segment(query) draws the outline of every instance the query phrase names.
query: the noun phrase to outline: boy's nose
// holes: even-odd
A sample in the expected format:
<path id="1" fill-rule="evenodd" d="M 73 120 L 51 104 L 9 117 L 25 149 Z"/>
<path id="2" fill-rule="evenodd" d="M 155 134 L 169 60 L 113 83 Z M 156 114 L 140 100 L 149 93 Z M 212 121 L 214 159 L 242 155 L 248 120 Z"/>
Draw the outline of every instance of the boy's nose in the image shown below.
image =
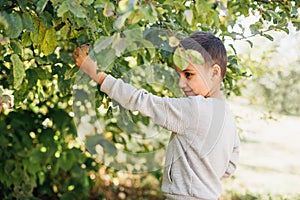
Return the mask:
<path id="1" fill-rule="evenodd" d="M 186 82 L 185 78 L 181 77 L 180 76 L 179 83 L 178 84 L 181 89 L 182 87 L 182 89 L 186 87 Z"/>

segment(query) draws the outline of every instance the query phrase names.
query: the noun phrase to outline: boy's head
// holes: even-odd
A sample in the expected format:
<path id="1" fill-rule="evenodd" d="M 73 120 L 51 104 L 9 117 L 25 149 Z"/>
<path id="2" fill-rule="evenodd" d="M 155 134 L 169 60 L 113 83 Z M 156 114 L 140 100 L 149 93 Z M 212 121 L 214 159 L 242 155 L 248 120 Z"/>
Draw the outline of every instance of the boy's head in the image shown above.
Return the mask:
<path id="1" fill-rule="evenodd" d="M 211 33 L 207 32 L 197 32 L 184 39 L 180 42 L 179 46 L 184 48 L 186 50 L 190 49 L 193 50 L 200 52 L 203 57 L 206 64 L 209 67 L 215 64 L 219 65 L 221 69 L 221 75 L 223 79 L 226 73 L 227 59 L 227 55 L 225 47 L 222 41 Z"/>
<path id="2" fill-rule="evenodd" d="M 193 53 L 194 55 L 188 57 L 193 59 L 188 62 L 188 66 L 181 67 L 181 68 L 175 65 L 175 70 L 179 73 L 180 77 L 179 85 L 183 90 L 187 96 L 201 95 L 207 97 L 219 96 L 220 90 L 220 84 L 225 76 L 227 63 L 227 55 L 226 50 L 222 41 L 211 33 L 203 32 L 197 32 L 186 38 L 181 41 L 178 48 L 182 48 L 189 54 Z M 195 56 L 195 54 L 197 58 L 191 58 Z"/>

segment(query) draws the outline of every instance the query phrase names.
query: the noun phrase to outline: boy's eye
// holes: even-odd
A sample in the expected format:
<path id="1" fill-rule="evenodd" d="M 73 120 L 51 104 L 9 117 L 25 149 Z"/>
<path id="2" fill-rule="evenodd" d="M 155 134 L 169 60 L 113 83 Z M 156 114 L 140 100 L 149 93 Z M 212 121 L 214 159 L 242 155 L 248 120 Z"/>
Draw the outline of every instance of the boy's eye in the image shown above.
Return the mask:
<path id="1" fill-rule="evenodd" d="M 188 72 L 185 72 L 185 76 L 186 78 L 190 78 L 192 74 Z"/>

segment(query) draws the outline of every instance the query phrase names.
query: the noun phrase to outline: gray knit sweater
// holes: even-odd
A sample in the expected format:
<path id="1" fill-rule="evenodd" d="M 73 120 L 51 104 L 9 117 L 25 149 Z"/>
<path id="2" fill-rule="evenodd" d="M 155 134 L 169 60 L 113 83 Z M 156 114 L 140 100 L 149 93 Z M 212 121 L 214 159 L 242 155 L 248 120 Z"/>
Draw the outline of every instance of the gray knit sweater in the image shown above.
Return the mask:
<path id="1" fill-rule="evenodd" d="M 116 79 L 108 75 L 101 86 L 101 91 L 105 92 L 110 97 L 120 103 L 124 108 L 135 111 L 140 111 L 143 115 L 148 116 L 157 124 L 173 132 L 168 145 L 164 170 L 162 186 L 162 190 L 168 199 L 189 199 L 216 200 L 222 194 L 221 179 L 229 176 L 235 171 L 239 155 L 239 138 L 237 134 L 234 119 L 230 111 L 228 106 L 224 101 L 213 98 L 205 98 L 201 96 L 194 96 L 183 98 L 176 98 L 160 97 L 153 95 L 142 89 L 137 89 L 119 79 Z"/>

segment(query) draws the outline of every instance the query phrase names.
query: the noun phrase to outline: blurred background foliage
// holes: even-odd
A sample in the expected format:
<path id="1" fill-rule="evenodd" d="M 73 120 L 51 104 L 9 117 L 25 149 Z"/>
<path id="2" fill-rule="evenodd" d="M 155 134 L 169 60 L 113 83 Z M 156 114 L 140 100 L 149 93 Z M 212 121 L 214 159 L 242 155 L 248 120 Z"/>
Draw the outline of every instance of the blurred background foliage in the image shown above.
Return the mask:
<path id="1" fill-rule="evenodd" d="M 300 29 L 299 9 L 300 1 L 234 0 L 189 0 L 185 1 L 163 0 L 154 1 L 122 0 L 118 1 L 106 0 L 1 0 L 0 5 L 0 117 L 0 199 L 9 199 L 161 199 L 162 195 L 159 190 L 162 171 L 158 169 L 138 175 L 130 175 L 114 169 L 120 169 L 132 172 L 148 171 L 147 160 L 140 163 L 128 162 L 128 166 L 120 166 L 112 160 L 99 158 L 99 151 L 112 158 L 118 148 L 143 153 L 149 153 L 163 148 L 166 144 L 167 138 L 150 142 L 140 142 L 128 133 L 132 131 L 138 135 L 147 133 L 139 130 L 151 129 L 153 125 L 148 119 L 134 113 L 117 110 L 118 106 L 104 95 L 98 92 L 97 86 L 80 76 L 71 55 L 76 47 L 87 43 L 94 47 L 95 59 L 105 67 L 107 72 L 117 77 L 121 77 L 138 86 L 142 84 L 148 91 L 161 96 L 165 95 L 174 96 L 180 95 L 173 87 L 176 83 L 176 77 L 168 75 L 175 72 L 165 66 L 172 64 L 171 51 L 174 42 L 196 31 L 211 31 L 225 41 L 243 40 L 253 47 L 253 43 L 249 38 L 256 35 L 260 35 L 273 41 L 270 31 L 283 31 L 289 33 L 288 24 Z M 242 80 L 254 73 L 253 68 L 241 64 L 233 42 L 228 42 L 228 72 L 224 81 L 224 93 L 228 95 L 241 95 Z M 133 79 L 137 74 L 142 77 L 140 70 L 148 63 L 159 63 L 158 67 L 151 72 L 160 79 L 149 81 Z M 80 128 L 87 132 L 88 127 L 80 127 L 80 123 L 86 119 L 92 126 L 91 131 L 103 133 L 86 138 L 88 150 L 84 146 L 78 132 Z M 281 70 L 273 71 L 278 80 L 287 80 L 287 85 L 279 84 L 283 88 L 298 81 L 296 77 L 298 72 L 295 67 L 293 73 L 286 74 Z M 268 102 L 278 104 L 278 110 L 292 114 L 299 114 L 298 110 L 269 95 Z M 254 71 L 263 75 L 258 78 L 262 85 L 263 92 L 267 93 L 278 85 L 263 84 L 267 68 L 263 71 Z M 238 19 L 253 15 L 260 16 L 248 26 L 242 24 Z M 118 118 L 129 114 L 130 122 Z M 268 58 L 264 59 L 259 65 L 268 65 Z M 80 86 L 81 83 L 88 83 L 88 89 Z M 154 30 L 165 30 L 161 32 L 146 34 Z M 293 97 L 298 95 L 297 91 L 293 91 Z M 100 127 L 93 123 L 100 121 Z M 234 194 L 231 199 L 238 199 Z M 246 34 L 246 30 L 250 30 L 250 34 Z"/>
<path id="2" fill-rule="evenodd" d="M 275 38 L 274 42 L 269 42 L 261 38 L 257 38 L 252 41 L 257 44 L 253 50 L 249 49 L 241 52 L 239 57 L 243 60 L 243 65 L 248 67 L 252 72 L 253 76 L 250 82 L 246 81 L 242 84 L 247 84 L 248 91 L 244 95 L 248 96 L 252 104 L 263 105 L 268 109 L 274 113 L 278 113 L 293 116 L 300 116 L 300 89 L 299 72 L 300 56 L 299 52 L 300 46 L 300 37 L 299 33 L 290 27 L 291 33 L 287 36 L 279 32 L 272 32 L 272 36 Z"/>

